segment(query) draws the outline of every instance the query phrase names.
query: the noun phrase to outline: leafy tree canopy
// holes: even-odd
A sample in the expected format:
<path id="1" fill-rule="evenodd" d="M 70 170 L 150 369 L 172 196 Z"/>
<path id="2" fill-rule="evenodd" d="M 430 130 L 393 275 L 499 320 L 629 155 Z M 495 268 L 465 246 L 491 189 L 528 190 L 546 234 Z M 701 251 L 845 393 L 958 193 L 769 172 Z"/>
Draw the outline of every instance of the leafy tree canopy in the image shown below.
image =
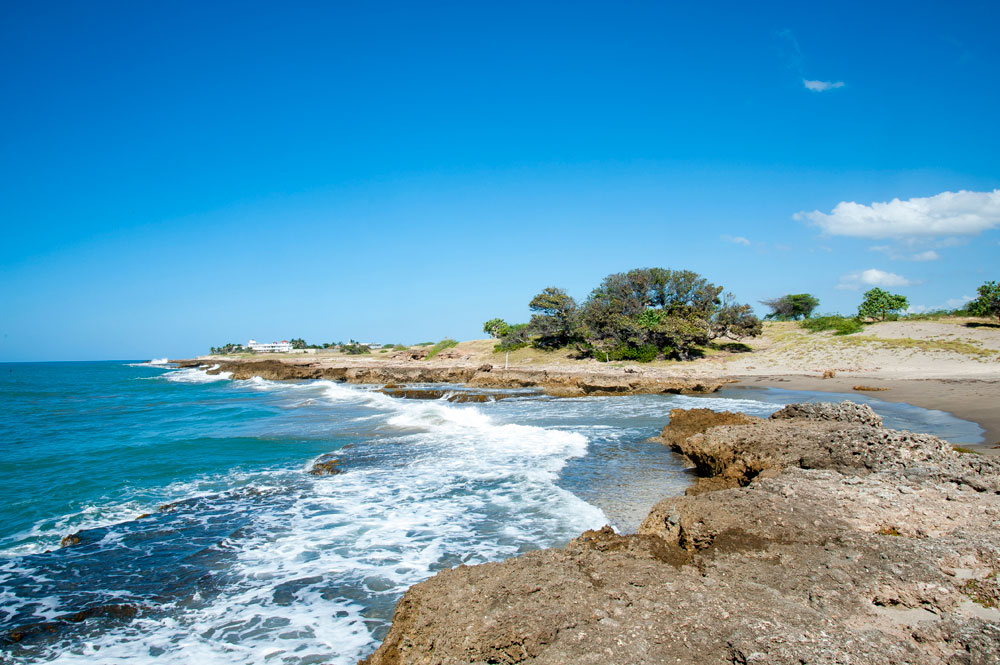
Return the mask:
<path id="1" fill-rule="evenodd" d="M 877 287 L 864 293 L 862 302 L 858 310 L 858 316 L 865 318 L 878 319 L 884 321 L 888 314 L 897 313 L 907 308 L 908 304 L 907 298 L 901 295 L 889 293 Z"/>
<path id="2" fill-rule="evenodd" d="M 625 359 L 648 361 L 660 356 L 686 358 L 697 352 L 697 348 L 718 337 L 742 338 L 761 334 L 761 324 L 748 305 L 736 303 L 731 293 L 721 297 L 723 289 L 692 271 L 644 268 L 608 275 L 580 306 L 562 289 L 549 286 L 528 303 L 533 315 L 530 323 L 511 326 L 496 318 L 485 323 L 483 330 L 502 340 L 497 350 L 507 350 L 526 345 L 530 341 L 541 348 L 553 348 L 575 345 L 582 352 L 604 360 Z"/>
<path id="3" fill-rule="evenodd" d="M 801 318 L 809 318 L 819 304 L 819 299 L 808 293 L 801 294 L 790 294 L 760 302 L 772 310 L 765 318 L 777 320 L 797 320 Z"/>
<path id="4" fill-rule="evenodd" d="M 988 281 L 977 288 L 978 298 L 971 302 L 968 306 L 969 312 L 976 316 L 989 317 L 997 317 L 1000 321 L 1000 282 L 994 281 Z"/>

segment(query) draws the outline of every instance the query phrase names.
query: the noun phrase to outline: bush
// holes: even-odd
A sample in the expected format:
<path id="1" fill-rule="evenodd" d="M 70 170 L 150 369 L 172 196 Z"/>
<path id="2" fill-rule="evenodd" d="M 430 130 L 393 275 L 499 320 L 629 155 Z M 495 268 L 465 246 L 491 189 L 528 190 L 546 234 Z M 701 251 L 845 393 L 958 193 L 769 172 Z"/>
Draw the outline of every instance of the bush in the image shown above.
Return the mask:
<path id="1" fill-rule="evenodd" d="M 370 354 L 372 350 L 368 346 L 354 341 L 352 340 L 349 344 L 341 345 L 340 349 L 343 353 L 351 355 Z"/>
<path id="2" fill-rule="evenodd" d="M 823 331 L 832 330 L 834 335 L 846 335 L 859 332 L 864 328 L 862 321 L 854 316 L 850 318 L 837 315 L 825 315 L 803 320 L 799 322 L 800 327 L 808 330 L 813 333 Z"/>
<path id="3" fill-rule="evenodd" d="M 458 342 L 454 339 L 446 338 L 433 345 L 428 351 L 428 353 L 424 358 L 424 360 L 429 360 L 444 350 L 457 346 Z"/>

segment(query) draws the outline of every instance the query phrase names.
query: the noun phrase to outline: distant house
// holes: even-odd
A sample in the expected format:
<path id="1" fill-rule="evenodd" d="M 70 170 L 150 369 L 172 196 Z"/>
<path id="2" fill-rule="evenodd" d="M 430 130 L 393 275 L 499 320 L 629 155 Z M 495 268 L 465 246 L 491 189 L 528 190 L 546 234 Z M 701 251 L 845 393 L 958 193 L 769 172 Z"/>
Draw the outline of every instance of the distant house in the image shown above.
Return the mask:
<path id="1" fill-rule="evenodd" d="M 292 345 L 289 341 L 285 340 L 278 342 L 264 343 L 260 343 L 255 340 L 251 339 L 248 343 L 247 347 L 256 352 L 268 353 L 289 352 L 292 350 Z"/>

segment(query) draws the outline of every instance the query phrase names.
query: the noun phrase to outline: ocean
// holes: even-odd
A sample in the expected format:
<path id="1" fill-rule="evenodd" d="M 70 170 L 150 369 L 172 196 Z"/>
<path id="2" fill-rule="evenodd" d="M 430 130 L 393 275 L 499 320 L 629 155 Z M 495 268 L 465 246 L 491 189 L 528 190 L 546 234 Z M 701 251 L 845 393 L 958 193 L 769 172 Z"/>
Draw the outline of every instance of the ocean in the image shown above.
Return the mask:
<path id="1" fill-rule="evenodd" d="M 163 364 L 118 362 L 0 363 L 0 661 L 31 663 L 351 664 L 373 650 L 387 630 L 395 603 L 407 588 L 444 568 L 498 560 L 538 548 L 562 545 L 584 530 L 610 523 L 621 532 L 634 531 L 653 503 L 666 495 L 682 493 L 691 480 L 680 458 L 648 438 L 658 433 L 672 408 L 704 407 L 766 416 L 789 402 L 851 399 L 870 403 L 889 426 L 936 434 L 957 443 L 981 441 L 982 429 L 948 414 L 858 395 L 837 395 L 765 389 L 727 389 L 709 396 L 658 395 L 554 399 L 538 394 L 482 403 L 397 399 L 375 392 L 375 388 L 320 380 L 305 382 L 239 381 Z M 307 472 L 317 458 L 331 452 L 339 459 L 341 474 L 317 477 Z M 72 533 L 80 542 L 60 548 L 61 539 Z"/>

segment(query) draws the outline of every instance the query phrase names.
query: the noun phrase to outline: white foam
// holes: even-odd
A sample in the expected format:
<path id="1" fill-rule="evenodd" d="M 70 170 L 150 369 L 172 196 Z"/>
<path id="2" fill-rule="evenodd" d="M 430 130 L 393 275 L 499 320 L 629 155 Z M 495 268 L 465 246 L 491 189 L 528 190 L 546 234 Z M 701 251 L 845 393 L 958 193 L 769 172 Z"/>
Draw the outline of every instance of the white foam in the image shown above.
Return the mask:
<path id="1" fill-rule="evenodd" d="M 225 577 L 234 581 L 218 597 L 170 608 L 167 618 L 142 616 L 127 625 L 51 653 L 57 663 L 121 662 L 240 663 L 318 661 L 352 665 L 375 646 L 371 626 L 388 622 L 395 599 L 409 586 L 425 579 L 443 567 L 501 559 L 531 549 L 560 542 L 607 522 L 603 512 L 556 485 L 559 471 L 569 458 L 585 454 L 589 442 L 580 433 L 496 421 L 474 405 L 395 399 L 367 389 L 320 381 L 299 384 L 249 380 L 234 382 L 233 388 L 271 393 L 293 405 L 309 398 L 349 413 L 370 409 L 362 418 L 378 417 L 377 435 L 340 454 L 345 472 L 335 476 L 313 478 L 298 468 L 271 472 L 272 483 L 294 493 L 290 500 L 262 502 L 250 510 L 251 524 L 222 545 L 237 556 Z M 367 465 L 352 466 L 353 451 L 366 455 Z"/>
<path id="2" fill-rule="evenodd" d="M 200 384 L 226 380 L 230 379 L 232 372 L 220 372 L 216 374 L 208 374 L 206 370 L 199 368 L 187 368 L 170 371 L 162 375 L 166 380 L 177 383 L 181 383 Z M 209 369 L 218 369 L 218 364 Z"/>

